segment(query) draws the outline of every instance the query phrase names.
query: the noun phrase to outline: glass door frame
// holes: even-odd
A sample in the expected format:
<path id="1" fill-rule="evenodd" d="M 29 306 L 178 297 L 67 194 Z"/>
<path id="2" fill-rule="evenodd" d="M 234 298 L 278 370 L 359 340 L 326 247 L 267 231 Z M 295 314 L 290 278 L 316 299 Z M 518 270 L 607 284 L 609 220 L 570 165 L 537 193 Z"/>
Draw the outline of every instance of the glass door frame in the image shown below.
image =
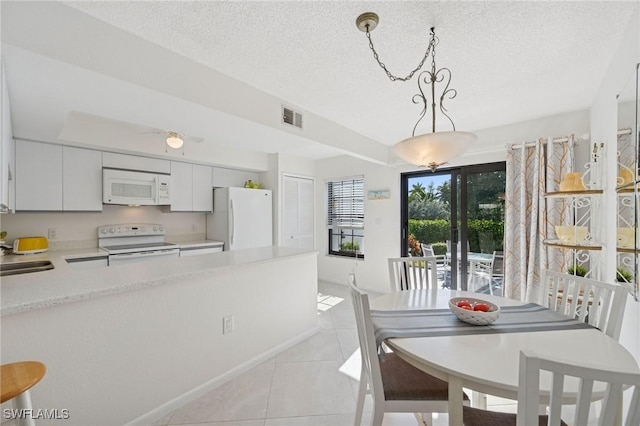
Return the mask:
<path id="1" fill-rule="evenodd" d="M 400 231 L 401 256 L 408 256 L 408 232 L 409 220 L 408 213 L 409 179 L 414 177 L 434 175 L 451 175 L 450 184 L 451 195 L 450 199 L 451 213 L 450 219 L 451 227 L 450 231 L 451 251 L 451 290 L 458 289 L 458 276 L 467 277 L 468 269 L 466 243 L 459 252 L 456 248 L 460 241 L 467 241 L 468 237 L 467 220 L 468 220 L 467 177 L 471 174 L 500 171 L 506 171 L 506 160 L 501 162 L 487 163 L 439 169 L 432 173 L 426 169 L 401 173 L 400 179 L 401 193 L 401 209 Z M 461 290 L 467 290 L 468 281 L 462 279 Z M 461 183 L 458 191 L 458 181 Z M 460 259 L 456 258 L 460 252 Z M 459 230 L 457 224 L 461 225 Z M 460 274 L 457 273 L 460 268 Z"/>

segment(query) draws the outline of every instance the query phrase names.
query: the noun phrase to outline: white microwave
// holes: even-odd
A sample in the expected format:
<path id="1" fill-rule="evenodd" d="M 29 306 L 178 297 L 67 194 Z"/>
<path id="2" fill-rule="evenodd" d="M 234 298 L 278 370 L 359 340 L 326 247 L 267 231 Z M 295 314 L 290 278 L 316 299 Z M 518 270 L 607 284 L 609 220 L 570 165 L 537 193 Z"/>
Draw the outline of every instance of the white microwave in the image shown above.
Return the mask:
<path id="1" fill-rule="evenodd" d="M 103 169 L 103 204 L 132 205 L 170 205 L 170 175 L 112 169 Z"/>

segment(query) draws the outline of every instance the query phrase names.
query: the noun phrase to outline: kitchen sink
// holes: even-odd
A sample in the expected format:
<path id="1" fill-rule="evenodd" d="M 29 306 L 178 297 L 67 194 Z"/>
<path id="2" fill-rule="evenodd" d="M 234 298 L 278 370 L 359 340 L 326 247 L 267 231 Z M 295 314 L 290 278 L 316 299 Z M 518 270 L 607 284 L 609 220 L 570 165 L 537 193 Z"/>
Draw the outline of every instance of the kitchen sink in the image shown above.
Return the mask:
<path id="1" fill-rule="evenodd" d="M 50 261 L 44 260 L 38 261 L 33 261 L 10 263 L 4 264 L 0 264 L 0 276 L 4 276 L 21 274 L 37 272 L 49 270 L 54 269 L 53 265 Z"/>

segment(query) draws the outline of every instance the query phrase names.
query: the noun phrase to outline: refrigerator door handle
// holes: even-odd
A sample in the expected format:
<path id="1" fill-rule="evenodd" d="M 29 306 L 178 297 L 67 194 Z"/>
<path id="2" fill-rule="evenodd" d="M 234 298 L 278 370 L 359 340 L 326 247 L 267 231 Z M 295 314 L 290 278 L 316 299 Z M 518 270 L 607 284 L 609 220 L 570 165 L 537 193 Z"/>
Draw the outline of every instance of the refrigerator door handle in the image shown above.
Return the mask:
<path id="1" fill-rule="evenodd" d="M 233 199 L 231 199 L 230 202 L 230 216 L 231 222 L 230 226 L 231 230 L 230 240 L 230 244 L 231 246 L 234 242 L 234 237 L 235 231 L 234 233 L 235 223 L 234 216 Z"/>

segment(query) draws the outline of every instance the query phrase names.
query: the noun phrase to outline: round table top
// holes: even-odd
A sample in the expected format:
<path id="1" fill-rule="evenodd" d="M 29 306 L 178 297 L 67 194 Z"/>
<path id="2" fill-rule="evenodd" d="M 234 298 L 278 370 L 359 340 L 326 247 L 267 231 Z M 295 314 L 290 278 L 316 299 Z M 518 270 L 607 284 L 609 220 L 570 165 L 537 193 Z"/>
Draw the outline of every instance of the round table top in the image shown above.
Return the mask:
<path id="1" fill-rule="evenodd" d="M 15 397 L 28 390 L 40 381 L 44 377 L 46 370 L 45 365 L 40 362 L 34 361 L 23 361 L 0 366 L 1 383 L 0 388 L 1 393 L 0 400 L 0 404 Z"/>

